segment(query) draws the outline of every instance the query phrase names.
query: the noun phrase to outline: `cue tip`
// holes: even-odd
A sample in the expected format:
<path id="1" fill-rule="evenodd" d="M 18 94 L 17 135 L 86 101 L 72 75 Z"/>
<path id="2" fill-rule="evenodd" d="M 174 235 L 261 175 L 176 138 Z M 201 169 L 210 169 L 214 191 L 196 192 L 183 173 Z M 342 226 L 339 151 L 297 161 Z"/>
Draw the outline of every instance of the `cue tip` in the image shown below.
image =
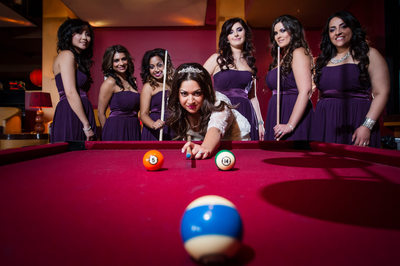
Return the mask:
<path id="1" fill-rule="evenodd" d="M 186 148 L 186 159 L 190 159 L 192 155 L 192 153 L 190 145 Z M 191 142 L 191 135 L 187 135 L 187 141 L 190 142 Z"/>

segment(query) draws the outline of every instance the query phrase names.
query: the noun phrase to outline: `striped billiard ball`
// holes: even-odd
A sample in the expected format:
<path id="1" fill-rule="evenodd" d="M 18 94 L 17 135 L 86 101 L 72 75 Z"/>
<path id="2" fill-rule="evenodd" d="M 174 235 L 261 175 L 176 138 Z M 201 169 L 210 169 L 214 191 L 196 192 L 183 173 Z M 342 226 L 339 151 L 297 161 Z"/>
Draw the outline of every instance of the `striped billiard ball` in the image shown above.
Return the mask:
<path id="1" fill-rule="evenodd" d="M 230 170 L 234 167 L 236 160 L 236 159 L 234 155 L 231 151 L 227 150 L 220 150 L 215 156 L 215 163 L 218 168 L 219 169 L 225 171 Z"/>
<path id="2" fill-rule="evenodd" d="M 181 221 L 181 234 L 185 249 L 189 254 L 194 259 L 204 263 L 225 261 L 233 257 L 237 252 L 241 245 L 242 233 L 243 231 L 241 218 L 234 204 L 228 200 L 222 197 L 213 195 L 208 195 L 199 198 L 191 202 L 187 207 Z"/>

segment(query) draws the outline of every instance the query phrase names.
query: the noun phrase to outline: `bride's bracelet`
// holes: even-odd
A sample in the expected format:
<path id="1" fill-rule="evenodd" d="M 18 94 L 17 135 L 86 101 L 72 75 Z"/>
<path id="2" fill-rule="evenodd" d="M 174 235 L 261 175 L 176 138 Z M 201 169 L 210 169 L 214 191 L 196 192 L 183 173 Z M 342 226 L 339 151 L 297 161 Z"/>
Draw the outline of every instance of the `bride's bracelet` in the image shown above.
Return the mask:
<path id="1" fill-rule="evenodd" d="M 377 121 L 370 118 L 366 117 L 365 120 L 362 125 L 363 126 L 367 127 L 369 130 L 373 130 L 372 129 L 374 126 L 376 122 Z"/>

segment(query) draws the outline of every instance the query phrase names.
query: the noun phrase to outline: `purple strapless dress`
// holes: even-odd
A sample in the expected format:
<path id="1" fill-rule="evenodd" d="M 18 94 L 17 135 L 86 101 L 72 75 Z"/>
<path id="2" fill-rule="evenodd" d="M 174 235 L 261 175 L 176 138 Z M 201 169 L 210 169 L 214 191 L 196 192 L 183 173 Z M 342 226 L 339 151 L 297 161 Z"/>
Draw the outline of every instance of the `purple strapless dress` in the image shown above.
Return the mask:
<path id="1" fill-rule="evenodd" d="M 104 125 L 102 133 L 102 141 L 136 141 L 141 139 L 141 130 L 140 123 L 138 117 L 138 113 L 140 109 L 140 94 L 130 91 L 121 91 L 113 94 L 110 102 L 110 108 L 111 112 Z"/>
<path id="2" fill-rule="evenodd" d="M 248 94 L 251 88 L 252 84 L 252 73 L 248 71 L 242 71 L 229 69 L 229 70 L 220 71 L 213 76 L 215 90 L 220 92 L 226 95 L 230 100 L 233 105 L 238 105 L 236 109 L 247 119 L 251 126 L 251 130 L 250 134 L 251 140 L 259 140 L 258 127 L 258 121 L 252 104 L 248 97 Z"/>
<path id="3" fill-rule="evenodd" d="M 152 96 L 150 106 L 150 115 L 149 113 L 150 118 L 154 121 L 160 119 L 161 115 L 162 95 L 162 91 L 159 92 Z M 143 128 L 141 138 L 144 141 L 158 141 L 159 139 L 160 130 L 154 130 L 150 128 L 143 124 Z M 163 140 L 170 140 L 172 139 L 170 129 L 166 126 L 164 126 L 163 131 Z M 167 117 L 167 97 L 168 93 L 166 90 L 165 107 L 165 112 L 164 121 L 166 121 Z"/>
<path id="4" fill-rule="evenodd" d="M 60 99 L 55 110 L 51 130 L 51 134 L 50 139 L 52 143 L 58 142 L 71 141 L 82 141 L 86 140 L 86 136 L 84 133 L 82 124 L 78 117 L 71 108 L 66 97 L 62 80 L 61 73 L 60 73 L 55 76 L 55 80 L 59 95 Z M 88 80 L 86 75 L 77 69 L 76 74 L 76 79 L 77 89 L 79 90 L 80 96 L 85 113 L 92 128 L 95 133 L 96 131 L 96 124 L 92 106 L 86 94 L 87 93 L 80 89 L 83 88 Z"/>
<path id="5" fill-rule="evenodd" d="M 298 96 L 298 90 L 293 72 L 292 70 L 285 78 L 281 77 L 280 90 L 280 123 L 284 124 L 288 123 Z M 273 92 L 273 94 L 269 102 L 267 116 L 265 120 L 265 140 L 274 140 L 274 132 L 273 128 L 277 123 L 276 119 L 277 109 L 277 68 L 276 68 L 269 71 L 266 77 L 266 82 L 268 86 Z M 284 136 L 283 140 L 308 140 L 310 132 L 312 119 L 312 104 L 309 100 L 305 110 L 300 121 L 293 132 Z"/>
<path id="6" fill-rule="evenodd" d="M 369 110 L 371 102 L 371 88 L 366 88 L 361 85 L 359 81 L 359 70 L 357 64 L 345 64 L 337 66 L 323 67 L 319 84 L 320 98 L 317 103 L 313 121 L 313 130 L 310 138 L 314 140 L 333 143 L 352 144 L 352 136 L 354 132 L 364 121 L 365 117 Z M 375 147 L 380 147 L 379 122 L 374 127 L 371 133 L 370 146 Z"/>

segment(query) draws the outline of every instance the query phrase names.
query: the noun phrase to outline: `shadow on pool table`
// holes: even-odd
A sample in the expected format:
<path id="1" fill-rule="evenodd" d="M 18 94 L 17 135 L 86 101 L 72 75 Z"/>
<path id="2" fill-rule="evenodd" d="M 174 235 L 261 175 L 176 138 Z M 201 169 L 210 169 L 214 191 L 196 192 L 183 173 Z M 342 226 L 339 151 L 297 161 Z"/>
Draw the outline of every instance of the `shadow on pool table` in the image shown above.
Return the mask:
<path id="1" fill-rule="evenodd" d="M 314 218 L 346 224 L 368 227 L 400 230 L 400 185 L 388 182 L 378 181 L 354 180 L 339 179 L 323 180 L 310 179 L 312 180 L 301 180 L 282 182 L 266 186 L 261 190 L 261 194 L 264 200 L 271 204 L 291 212 Z"/>

